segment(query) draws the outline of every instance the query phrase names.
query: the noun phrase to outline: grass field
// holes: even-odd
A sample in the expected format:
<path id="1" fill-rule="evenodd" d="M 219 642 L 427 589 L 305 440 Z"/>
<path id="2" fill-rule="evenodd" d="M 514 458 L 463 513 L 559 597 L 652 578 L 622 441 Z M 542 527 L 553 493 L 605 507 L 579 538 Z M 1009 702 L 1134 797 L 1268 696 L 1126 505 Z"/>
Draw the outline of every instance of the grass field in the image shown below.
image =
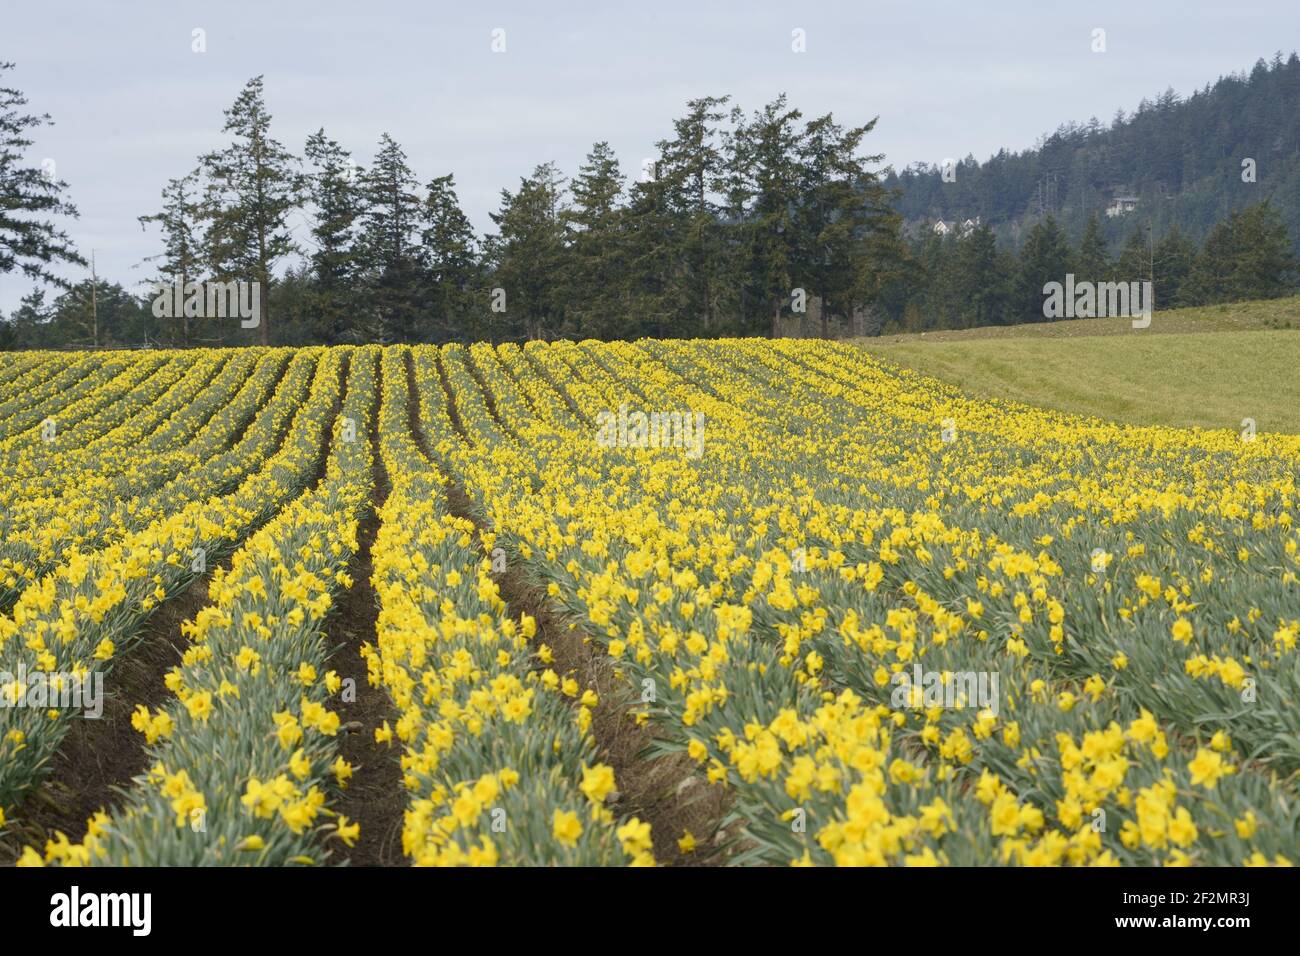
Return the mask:
<path id="1" fill-rule="evenodd" d="M 1300 432 L 1300 297 L 1157 313 L 1148 329 L 1134 330 L 1128 318 L 1089 319 L 882 337 L 858 341 L 878 357 L 951 382 L 973 397 L 1014 400 L 1128 423 L 1241 430 L 1243 418 L 1254 419 L 1258 431 Z"/>

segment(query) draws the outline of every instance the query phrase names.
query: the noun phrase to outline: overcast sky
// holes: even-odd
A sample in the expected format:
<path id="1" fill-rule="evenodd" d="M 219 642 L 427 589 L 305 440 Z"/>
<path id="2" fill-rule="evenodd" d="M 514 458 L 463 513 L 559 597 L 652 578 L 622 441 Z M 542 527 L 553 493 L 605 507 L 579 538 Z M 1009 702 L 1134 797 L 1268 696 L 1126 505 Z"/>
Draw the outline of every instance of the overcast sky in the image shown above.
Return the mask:
<path id="1" fill-rule="evenodd" d="M 157 233 L 142 232 L 136 217 L 156 210 L 165 180 L 193 169 L 196 155 L 221 145 L 222 112 L 252 75 L 263 73 L 276 137 L 298 153 L 308 133 L 322 126 L 366 163 L 383 131 L 401 143 L 420 181 L 453 171 L 463 206 L 482 233 L 500 194 L 542 161 L 555 160 L 570 175 L 595 140 L 608 140 L 633 174 L 691 97 L 727 93 L 749 111 L 784 91 L 806 115 L 832 112 L 845 125 L 880 116 L 867 145 L 894 166 L 1024 148 L 1065 121 L 1109 118 L 1170 87 L 1183 94 L 1298 43 L 1300 4 L 1293 0 L 1062 2 L 1055 0 L 967 0 L 707 3 L 700 0 L 656 0 L 652 2 L 446 3 L 411 0 L 283 0 L 32 2 L 1 0 L 0 58 L 18 64 L 5 79 L 28 95 L 30 111 L 51 113 L 56 125 L 38 130 L 28 160 L 53 159 L 81 215 L 66 228 L 86 257 L 95 249 L 100 276 L 133 286 L 147 274 L 140 261 L 159 250 Z M 0 309 L 10 311 L 32 284 L 16 272 L 0 276 Z M 1105 29 L 1105 53 L 1092 52 L 1096 28 Z M 195 29 L 206 32 L 206 52 L 193 52 Z M 794 30 L 804 31 L 806 53 L 791 49 Z M 495 29 L 504 30 L 505 53 L 491 50 Z"/>

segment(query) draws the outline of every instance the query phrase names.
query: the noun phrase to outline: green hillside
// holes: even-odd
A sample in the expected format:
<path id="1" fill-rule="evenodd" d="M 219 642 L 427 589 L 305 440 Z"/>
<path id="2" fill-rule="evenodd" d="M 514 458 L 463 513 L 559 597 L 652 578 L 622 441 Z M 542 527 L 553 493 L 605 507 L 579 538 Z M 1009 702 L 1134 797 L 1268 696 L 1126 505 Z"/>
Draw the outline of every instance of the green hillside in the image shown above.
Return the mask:
<path id="1" fill-rule="evenodd" d="M 1156 313 L 1148 329 L 1134 330 L 1128 318 L 1089 319 L 860 339 L 863 346 L 883 359 L 957 384 L 973 396 L 1002 398 L 1131 423 L 1241 430 L 1243 418 L 1254 419 L 1258 431 L 1300 433 L 1300 297 Z"/>
<path id="2" fill-rule="evenodd" d="M 1278 208 L 1293 237 L 1300 237 L 1300 59 L 1293 52 L 1286 60 L 1280 55 L 1183 96 L 1170 89 L 1152 99 L 1143 99 L 1130 114 L 1120 110 L 1108 124 L 1097 119 L 1063 125 L 1032 148 L 1016 151 L 1005 149 L 981 162 L 971 155 L 957 164 L 948 182 L 937 166 L 916 164 L 887 179 L 886 185 L 900 189 L 897 209 L 910 224 L 980 217 L 1003 240 L 1019 244 L 1025 226 L 1048 212 L 1057 217 L 1072 240 L 1078 239 L 1090 214 L 1099 213 L 1119 194 L 1138 198 L 1137 209 L 1111 219 L 1102 216 L 1105 237 L 1114 247 L 1133 231 L 1151 224 L 1158 236 L 1175 226 L 1198 243 L 1227 212 L 1267 198 Z M 1254 181 L 1244 181 L 1243 161 L 1253 159 Z"/>

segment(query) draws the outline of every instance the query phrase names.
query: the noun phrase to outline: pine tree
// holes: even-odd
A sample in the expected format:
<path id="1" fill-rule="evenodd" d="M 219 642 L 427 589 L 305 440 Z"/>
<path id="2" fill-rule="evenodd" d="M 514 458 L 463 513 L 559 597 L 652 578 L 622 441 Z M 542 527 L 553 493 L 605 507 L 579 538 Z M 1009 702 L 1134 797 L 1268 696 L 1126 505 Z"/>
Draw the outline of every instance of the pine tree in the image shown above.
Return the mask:
<path id="1" fill-rule="evenodd" d="M 1149 232 L 1140 226 L 1135 226 L 1129 235 L 1116 261 L 1113 272 L 1114 282 L 1129 283 L 1152 280 L 1152 251 Z"/>
<path id="2" fill-rule="evenodd" d="M 793 275 L 799 252 L 799 236 L 794 223 L 794 210 L 799 198 L 797 158 L 800 134 L 795 124 L 802 116 L 799 110 L 788 108 L 784 94 L 752 115 L 747 123 L 738 111 L 733 111 L 734 131 L 729 138 L 728 216 L 739 223 L 747 311 L 756 317 L 769 316 L 772 338 L 780 335 L 780 320 L 790 306 L 794 288 Z"/>
<path id="3" fill-rule="evenodd" d="M 924 279 L 923 271 L 903 238 L 902 217 L 891 210 L 876 219 L 877 227 L 868 232 L 861 247 L 854 277 L 854 299 L 863 314 L 862 335 L 880 335 L 888 322 L 895 322 L 902 318 Z"/>
<path id="4" fill-rule="evenodd" d="M 202 243 L 198 231 L 203 218 L 203 208 L 199 198 L 199 172 L 195 171 L 181 177 L 169 180 L 162 192 L 162 209 L 155 213 L 138 217 L 142 227 L 155 222 L 163 233 L 163 252 L 145 260 L 159 263 L 159 272 L 155 280 L 160 286 L 177 284 L 183 293 L 188 283 L 200 280 L 204 268 Z M 180 315 L 171 317 L 167 329 L 172 343 L 184 347 L 193 344 L 196 331 L 184 308 Z"/>
<path id="5" fill-rule="evenodd" d="M 572 203 L 565 212 L 569 266 L 565 279 L 568 307 L 578 335 L 604 339 L 613 338 L 626 331 L 626 317 L 621 314 L 621 277 L 626 267 L 622 233 L 623 211 L 619 204 L 624 180 L 617 158 L 607 143 L 598 141 L 592 148 L 571 184 Z"/>
<path id="6" fill-rule="evenodd" d="M 1086 281 L 1097 283 L 1106 281 L 1110 277 L 1111 265 L 1107 246 L 1097 215 L 1093 214 L 1088 220 L 1081 239 L 1074 268 L 1076 281 Z"/>
<path id="7" fill-rule="evenodd" d="M 555 279 L 563 274 L 565 253 L 564 230 L 564 180 L 554 164 L 549 162 L 536 167 L 532 175 L 521 180 L 517 193 L 502 190 L 500 210 L 490 215 L 499 232 L 488 239 L 489 259 L 493 267 L 491 296 L 495 305 L 499 290 L 504 299 L 504 313 L 493 312 L 493 327 L 508 338 L 543 339 L 564 329 L 565 311 L 561 286 Z"/>
<path id="8" fill-rule="evenodd" d="M 674 221 L 665 183 L 652 177 L 634 182 L 629 188 L 627 205 L 621 216 L 623 225 L 621 247 L 625 255 L 619 292 L 622 337 L 688 335 L 698 326 L 684 324 L 677 306 L 680 290 L 677 281 L 679 244 L 675 242 Z"/>
<path id="9" fill-rule="evenodd" d="M 424 306 L 432 315 L 434 341 L 444 341 L 472 335 L 471 316 L 485 311 L 481 304 L 475 310 L 473 297 L 479 286 L 479 267 L 476 238 L 469 220 L 461 208 L 455 190 L 454 177 L 450 174 L 429 182 L 423 209 L 421 243 L 426 264 L 428 289 Z"/>
<path id="10" fill-rule="evenodd" d="M 1196 254 L 1196 248 L 1175 224 L 1158 242 L 1154 253 L 1153 286 L 1156 300 L 1168 308 L 1197 304 L 1189 299 L 1190 289 L 1188 281 Z"/>
<path id="11" fill-rule="evenodd" d="M 864 137 L 874 129 L 875 121 L 847 130 L 835 123 L 831 113 L 808 122 L 797 146 L 800 196 L 795 209 L 795 227 L 798 243 L 796 279 L 804 282 L 821 303 L 821 336 L 828 337 L 831 312 L 849 318 L 856 304 L 855 294 L 860 291 L 859 268 L 867 249 L 870 232 L 894 229 L 886 195 L 870 166 L 881 162 L 883 155 L 859 156 L 858 152 Z"/>
<path id="12" fill-rule="evenodd" d="M 909 252 L 902 233 L 902 217 L 887 207 L 873 218 L 873 227 L 868 230 L 858 249 L 854 266 L 852 300 L 855 304 L 855 312 L 862 310 L 863 325 L 862 334 L 879 334 L 887 317 L 901 315 L 905 306 L 907 290 L 916 280 L 919 271 Z"/>
<path id="13" fill-rule="evenodd" d="M 961 263 L 961 297 L 965 304 L 964 313 L 968 326 L 985 326 L 1004 323 L 1008 319 L 1009 277 L 1009 264 L 998 250 L 994 234 L 987 225 L 982 224 L 958 244 Z"/>
<path id="14" fill-rule="evenodd" d="M 327 137 L 323 127 L 306 140 L 305 155 L 313 168 L 307 179 L 307 193 L 315 216 L 311 231 L 313 247 L 307 259 L 313 283 L 307 295 L 314 313 L 311 321 L 317 329 L 318 341 L 334 344 L 358 338 L 356 324 L 361 305 L 357 289 L 360 280 L 361 258 L 358 242 L 360 219 L 364 208 L 360 168 L 337 142 Z"/>
<path id="15" fill-rule="evenodd" d="M 948 329 L 961 327 L 966 324 L 964 318 L 967 291 L 964 270 L 963 241 L 958 239 L 954 232 L 942 237 L 932 236 L 925 248 L 926 265 L 930 286 L 927 298 L 927 329 Z"/>
<path id="16" fill-rule="evenodd" d="M 364 208 L 360 250 L 364 280 L 363 333 L 384 343 L 423 341 L 432 337 L 422 320 L 420 297 L 425 278 L 425 266 L 419 232 L 423 210 L 417 182 L 401 147 L 386 132 L 381 138 L 378 153 L 362 180 Z"/>
<path id="17" fill-rule="evenodd" d="M 43 217 L 50 216 L 77 217 L 77 209 L 64 196 L 68 183 L 53 179 L 44 169 L 21 166 L 24 153 L 33 142 L 27 135 L 28 130 L 52 123 L 48 114 L 32 115 L 20 111 L 29 102 L 18 89 L 0 86 L 0 276 L 16 269 L 31 279 L 65 285 L 50 268 L 59 262 L 85 266 L 86 261 L 74 248 L 68 236 Z M 0 77 L 14 67 L 12 63 L 0 61 Z"/>
<path id="18" fill-rule="evenodd" d="M 100 345 L 119 346 L 140 346 L 157 324 L 146 302 L 128 292 L 118 283 L 92 280 L 76 284 L 60 294 L 50 305 L 45 315 L 46 327 L 44 331 L 50 344 L 70 343 L 80 346 L 90 346 L 97 336 Z M 92 282 L 94 282 L 95 318 L 92 325 Z"/>
<path id="19" fill-rule="evenodd" d="M 956 183 L 942 183 L 938 168 L 912 167 L 887 177 L 885 185 L 901 187 L 898 208 L 908 221 L 954 218 L 977 209 L 986 220 L 1005 226 L 1004 235 L 1019 231 L 1041 204 L 1054 211 L 1069 235 L 1080 235 L 1099 199 L 1119 191 L 1139 196 L 1138 209 L 1125 215 L 1127 222 L 1177 222 L 1192 240 L 1201 244 L 1214 224 L 1228 212 L 1251 203 L 1264 188 L 1293 236 L 1300 235 L 1300 57 L 1294 55 L 1258 64 L 1247 74 L 1228 75 L 1182 99 L 1169 90 L 1130 113 L 1118 112 L 1113 123 L 1068 124 L 1042 139 L 1034 149 L 1014 152 L 1003 149 L 983 163 L 960 164 Z M 1258 183 L 1241 180 L 1246 156 L 1257 163 Z"/>
<path id="20" fill-rule="evenodd" d="M 51 311 L 45 300 L 45 290 L 37 287 L 21 299 L 19 307 L 13 312 L 6 322 L 11 343 L 9 347 L 17 349 L 38 349 L 62 343 L 51 339 L 48 334 Z"/>
<path id="21" fill-rule="evenodd" d="M 1232 278 L 1236 263 L 1242 254 L 1239 243 L 1236 214 L 1232 214 L 1213 228 L 1195 257 L 1184 290 L 1184 299 L 1199 305 L 1216 304 L 1229 301 L 1233 282 Z"/>
<path id="22" fill-rule="evenodd" d="M 1237 257 L 1233 265 L 1228 295 L 1235 300 L 1274 298 L 1287 294 L 1294 289 L 1296 262 L 1286 228 L 1276 210 L 1269 200 L 1245 208 L 1235 218 Z"/>
<path id="23" fill-rule="evenodd" d="M 299 346 L 328 343 L 333 344 L 327 337 L 330 333 L 323 323 L 319 305 L 318 285 L 308 260 L 288 264 L 272 289 L 272 303 L 277 319 L 277 343 L 288 346 Z M 344 325 L 349 333 L 343 340 L 355 337 L 351 330 L 356 324 L 354 320 Z"/>
<path id="24" fill-rule="evenodd" d="M 1044 286 L 1050 282 L 1064 283 L 1071 264 L 1072 255 L 1063 233 L 1054 218 L 1050 215 L 1032 227 L 1021 251 L 1014 285 L 1013 306 L 1019 322 L 1044 322 Z"/>
<path id="25" fill-rule="evenodd" d="M 290 213 L 298 207 L 301 183 L 297 159 L 270 135 L 271 116 L 264 103 L 263 79 L 260 75 L 251 79 L 226 113 L 223 132 L 233 134 L 234 140 L 228 148 L 205 155 L 201 161 L 208 178 L 208 227 L 205 241 L 218 281 L 255 281 L 261 285 L 260 343 L 266 346 L 271 341 L 270 288 L 276 263 L 296 249 L 288 224 Z"/>
<path id="26" fill-rule="evenodd" d="M 726 236 L 727 228 L 717 196 L 725 187 L 726 166 L 717 125 L 727 117 L 721 109 L 731 98 L 711 96 L 688 101 L 686 115 L 674 122 L 674 138 L 657 143 L 661 155 L 655 167 L 655 177 L 662 181 L 671 231 L 669 239 L 678 266 L 673 272 L 671 296 L 681 319 L 708 334 L 717 324 L 719 313 L 734 304 L 734 297 L 728 296 L 729 249 Z"/>
<path id="27" fill-rule="evenodd" d="M 1200 304 L 1212 304 L 1256 298 L 1270 298 L 1286 294 L 1294 288 L 1295 262 L 1286 230 L 1270 203 L 1266 201 L 1230 215 L 1213 228 L 1193 264 L 1186 282 L 1185 298 Z"/>

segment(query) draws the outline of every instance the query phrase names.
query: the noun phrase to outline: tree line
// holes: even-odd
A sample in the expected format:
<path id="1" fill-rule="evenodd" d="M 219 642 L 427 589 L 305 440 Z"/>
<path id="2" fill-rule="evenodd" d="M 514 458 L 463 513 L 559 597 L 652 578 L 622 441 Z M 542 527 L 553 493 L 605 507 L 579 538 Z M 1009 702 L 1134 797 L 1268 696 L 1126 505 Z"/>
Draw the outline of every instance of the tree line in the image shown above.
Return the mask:
<path id="1" fill-rule="evenodd" d="M 571 180 L 553 162 L 539 165 L 512 190 L 503 188 L 489 235 L 477 237 L 459 202 L 451 173 L 421 181 L 399 143 L 384 133 L 372 162 L 363 168 L 324 128 L 311 135 L 298 156 L 274 136 L 261 77 L 255 77 L 224 114 L 229 146 L 200 157 L 194 170 L 166 183 L 158 210 L 139 218 L 161 234 L 161 251 L 150 260 L 159 283 L 258 281 L 263 289 L 261 322 L 250 334 L 225 319 L 185 314 L 155 325 L 152 334 L 164 344 L 403 342 L 571 337 L 615 338 L 768 334 L 792 319 L 805 322 L 812 302 L 821 328 L 869 307 L 906 258 L 899 223 L 875 168 L 883 157 L 863 153 L 862 144 L 876 123 L 845 127 L 830 114 L 806 119 L 783 95 L 748 115 L 724 96 L 692 99 L 645 169 L 630 177 L 607 142 L 596 142 Z M 29 342 L 34 323 L 52 335 L 50 315 L 81 308 L 81 293 L 72 290 L 49 305 L 35 292 L 10 320 L 11 334 Z M 148 333 L 149 317 L 122 317 L 122 334 Z M 304 212 L 310 225 L 306 238 L 296 239 L 290 222 Z"/>
<path id="2" fill-rule="evenodd" d="M 1110 247 L 1097 216 L 1088 219 L 1081 241 L 1071 245 L 1062 226 L 1050 215 L 1031 226 L 1018 252 L 999 244 L 992 229 L 984 224 L 964 234 L 957 229 L 942 237 L 929 231 L 909 242 L 910 279 L 902 283 L 888 330 L 921 331 L 1044 321 L 1044 286 L 1073 274 L 1076 282 L 1151 282 L 1157 310 L 1284 296 L 1295 290 L 1296 265 L 1291 238 L 1276 209 L 1267 200 L 1231 213 L 1213 227 L 1199 247 L 1176 226 L 1158 237 L 1149 226 L 1135 225 L 1119 249 Z"/>
<path id="3" fill-rule="evenodd" d="M 22 94 L 0 88 L 0 188 L 15 200 L 0 209 L 0 268 L 62 289 L 51 296 L 38 286 L 0 326 L 1 348 L 346 343 L 801 334 L 819 335 L 947 328 L 1043 320 L 1043 284 L 1071 274 L 1095 281 L 1152 279 L 1160 308 L 1286 294 L 1295 280 L 1290 238 L 1274 207 L 1267 202 L 1229 213 L 1198 246 L 1175 227 L 1160 235 L 1138 227 L 1113 253 L 1099 218 L 1091 216 L 1076 247 L 1051 214 L 1034 221 L 1017 251 L 985 224 L 960 236 L 906 233 L 879 156 L 863 149 L 876 121 L 845 127 L 830 114 L 807 118 L 783 96 L 748 114 L 724 96 L 692 99 L 643 169 L 625 172 L 607 142 L 596 142 L 571 179 L 553 163 L 543 163 L 501 195 L 488 235 L 477 235 L 459 202 L 453 174 L 419 178 L 400 144 L 384 133 L 367 167 L 322 128 L 308 136 L 299 155 L 274 136 L 262 78 L 254 77 L 225 112 L 226 147 L 198 157 L 193 169 L 165 184 L 156 210 L 140 215 L 141 226 L 157 230 L 160 251 L 149 259 L 153 280 L 167 284 L 257 282 L 262 290 L 260 322 L 251 330 L 198 308 L 171 316 L 156 315 L 152 294 L 102 280 L 62 283 L 51 270 L 56 263 L 85 265 L 66 235 L 47 222 L 51 215 L 76 215 L 63 183 L 20 162 L 32 128 L 50 119 L 25 114 Z"/>

